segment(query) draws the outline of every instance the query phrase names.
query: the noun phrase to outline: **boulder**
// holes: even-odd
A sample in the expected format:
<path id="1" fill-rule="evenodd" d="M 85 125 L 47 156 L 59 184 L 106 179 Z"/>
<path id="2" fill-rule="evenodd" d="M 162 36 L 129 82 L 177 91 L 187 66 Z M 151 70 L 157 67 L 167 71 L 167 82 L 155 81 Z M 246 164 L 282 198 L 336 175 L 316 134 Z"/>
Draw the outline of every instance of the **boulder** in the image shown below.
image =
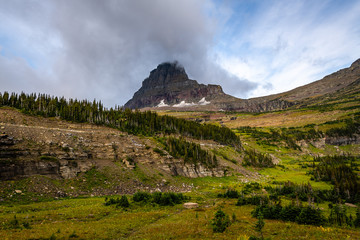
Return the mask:
<path id="1" fill-rule="evenodd" d="M 188 209 L 192 209 L 200 207 L 199 206 L 199 204 L 198 203 L 188 202 L 189 203 L 184 203 L 183 206 Z"/>

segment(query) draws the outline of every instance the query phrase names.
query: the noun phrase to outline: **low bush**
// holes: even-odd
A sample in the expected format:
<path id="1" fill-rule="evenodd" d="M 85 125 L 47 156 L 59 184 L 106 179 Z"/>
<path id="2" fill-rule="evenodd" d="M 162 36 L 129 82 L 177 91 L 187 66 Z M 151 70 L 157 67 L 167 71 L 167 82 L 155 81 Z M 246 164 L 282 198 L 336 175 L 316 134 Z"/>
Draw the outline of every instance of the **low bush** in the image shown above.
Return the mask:
<path id="1" fill-rule="evenodd" d="M 176 204 L 179 204 L 185 201 L 189 199 L 186 197 L 181 193 L 165 192 L 166 193 L 156 192 L 152 194 L 153 200 L 152 198 L 153 202 L 162 206 L 172 206 Z"/>
<path id="2" fill-rule="evenodd" d="M 214 219 L 213 217 L 211 224 L 214 232 L 221 233 L 225 231 L 227 227 L 229 227 L 231 223 L 230 220 L 229 216 L 226 214 L 220 209 L 215 213 Z"/>
<path id="3" fill-rule="evenodd" d="M 236 190 L 232 189 L 228 189 L 224 194 L 218 194 L 218 197 L 227 198 L 239 198 L 240 196 L 239 192 Z"/>
<path id="4" fill-rule="evenodd" d="M 104 205 L 107 206 L 112 205 L 116 205 L 118 207 L 127 208 L 131 205 L 130 204 L 127 197 L 124 194 L 121 198 L 117 197 L 116 199 L 114 198 L 105 198 L 105 201 Z"/>
<path id="5" fill-rule="evenodd" d="M 242 196 L 240 196 L 237 201 L 236 206 L 249 205 L 259 205 L 268 204 L 269 202 L 269 197 L 262 195 L 256 195 L 248 197 Z"/>
<path id="6" fill-rule="evenodd" d="M 140 192 L 135 193 L 132 198 L 134 202 L 142 202 L 146 203 L 150 201 L 152 197 L 150 193 L 146 192 L 144 192 L 140 191 Z"/>

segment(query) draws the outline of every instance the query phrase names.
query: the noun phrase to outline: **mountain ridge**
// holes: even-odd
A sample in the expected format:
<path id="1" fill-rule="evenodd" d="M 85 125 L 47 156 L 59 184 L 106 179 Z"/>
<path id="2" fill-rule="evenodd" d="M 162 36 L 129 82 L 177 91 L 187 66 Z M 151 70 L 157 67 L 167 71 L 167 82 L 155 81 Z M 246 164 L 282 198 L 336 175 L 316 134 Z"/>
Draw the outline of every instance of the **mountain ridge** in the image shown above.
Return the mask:
<path id="1" fill-rule="evenodd" d="M 173 110 L 216 111 L 261 112 L 286 109 L 292 107 L 308 105 L 315 98 L 338 92 L 354 83 L 357 87 L 356 81 L 360 78 L 360 58 L 348 67 L 328 75 L 321 79 L 285 92 L 271 95 L 247 99 L 241 99 L 224 93 L 220 85 L 208 85 L 200 84 L 195 80 L 189 79 L 183 67 L 177 62 L 160 64 L 157 68 L 151 71 L 149 77 L 144 80 L 142 86 L 125 105 L 126 108 L 149 109 L 156 110 L 160 108 L 164 110 Z"/>

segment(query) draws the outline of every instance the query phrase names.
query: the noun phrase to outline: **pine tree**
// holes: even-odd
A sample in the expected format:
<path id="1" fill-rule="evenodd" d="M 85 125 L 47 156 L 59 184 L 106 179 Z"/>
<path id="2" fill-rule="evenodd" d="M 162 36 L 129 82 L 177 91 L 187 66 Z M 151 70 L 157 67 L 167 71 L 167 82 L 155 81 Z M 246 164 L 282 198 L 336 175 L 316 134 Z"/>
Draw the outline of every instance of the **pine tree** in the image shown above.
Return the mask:
<path id="1" fill-rule="evenodd" d="M 230 226 L 231 223 L 228 215 L 224 213 L 220 208 L 215 214 L 214 218 L 212 220 L 211 224 L 213 227 L 213 231 L 216 232 L 221 233 L 225 231 L 228 226 Z"/>
<path id="2" fill-rule="evenodd" d="M 254 226 L 255 230 L 260 234 L 260 239 L 264 240 L 263 235 L 263 229 L 265 225 L 264 218 L 263 220 L 263 215 L 261 211 L 259 211 L 257 217 L 258 220 L 257 221 Z"/>
<path id="3" fill-rule="evenodd" d="M 124 195 L 123 195 L 120 200 L 117 206 L 124 208 L 128 208 L 130 205 L 130 204 L 127 197 Z"/>

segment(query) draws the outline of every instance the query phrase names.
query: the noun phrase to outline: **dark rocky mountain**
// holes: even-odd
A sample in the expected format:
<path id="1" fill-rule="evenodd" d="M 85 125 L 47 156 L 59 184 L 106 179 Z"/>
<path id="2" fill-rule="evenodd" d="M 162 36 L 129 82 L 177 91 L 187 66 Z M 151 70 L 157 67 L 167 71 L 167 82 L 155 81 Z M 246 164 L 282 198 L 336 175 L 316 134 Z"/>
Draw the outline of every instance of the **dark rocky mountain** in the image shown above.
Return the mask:
<path id="1" fill-rule="evenodd" d="M 330 96 L 333 98 L 341 94 L 346 94 L 348 89 L 352 91 L 359 88 L 360 78 L 360 59 L 352 64 L 349 68 L 345 68 L 327 76 L 322 79 L 286 92 L 262 97 L 247 99 L 241 99 L 225 94 L 220 85 L 208 85 L 200 84 L 195 80 L 189 79 L 183 67 L 176 62 L 160 64 L 157 68 L 150 72 L 150 76 L 143 81 L 142 86 L 125 105 L 125 107 L 134 109 L 147 108 L 175 109 L 182 110 L 217 111 L 221 110 L 228 111 L 260 112 L 285 109 L 298 106 L 303 107 L 307 105 L 314 104 L 318 101 L 322 102 L 326 98 Z"/>
<path id="2" fill-rule="evenodd" d="M 183 67 L 176 62 L 172 63 L 165 63 L 158 65 L 158 67 L 150 72 L 150 76 L 143 81 L 142 86 L 134 95 L 132 99 L 125 104 L 125 107 L 134 109 L 135 108 L 140 108 L 173 105 L 179 104 L 179 106 L 188 106 L 198 104 L 206 105 L 208 100 L 213 100 L 214 98 L 225 97 L 226 95 L 223 91 L 221 86 L 217 85 L 210 85 L 199 84 L 197 81 L 189 79 Z"/>

